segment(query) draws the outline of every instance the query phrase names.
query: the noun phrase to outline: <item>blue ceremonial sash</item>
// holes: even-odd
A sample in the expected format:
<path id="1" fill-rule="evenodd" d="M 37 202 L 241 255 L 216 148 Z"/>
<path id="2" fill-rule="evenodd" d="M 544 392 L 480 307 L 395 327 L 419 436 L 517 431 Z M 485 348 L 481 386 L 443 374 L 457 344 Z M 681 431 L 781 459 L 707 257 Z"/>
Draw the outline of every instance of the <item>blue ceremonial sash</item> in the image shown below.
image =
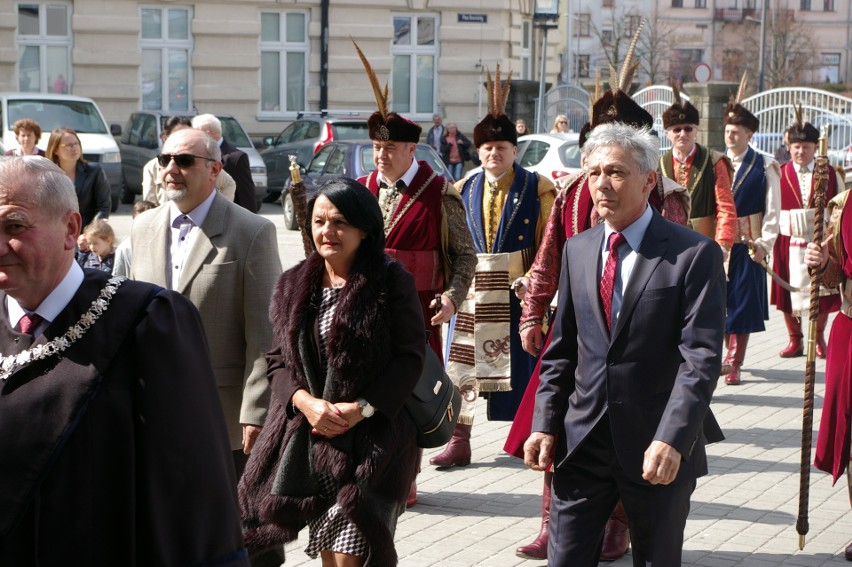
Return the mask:
<path id="1" fill-rule="evenodd" d="M 514 178 L 509 190 L 491 246 L 490 253 L 512 252 L 535 246 L 535 234 L 540 208 L 540 202 L 538 198 L 538 178 L 535 173 L 526 170 L 517 164 L 513 164 Z M 477 253 L 489 253 L 485 240 L 484 220 L 486 216 L 483 205 L 485 178 L 484 171 L 467 178 L 462 188 L 462 193 L 467 223 L 472 236 Z"/>

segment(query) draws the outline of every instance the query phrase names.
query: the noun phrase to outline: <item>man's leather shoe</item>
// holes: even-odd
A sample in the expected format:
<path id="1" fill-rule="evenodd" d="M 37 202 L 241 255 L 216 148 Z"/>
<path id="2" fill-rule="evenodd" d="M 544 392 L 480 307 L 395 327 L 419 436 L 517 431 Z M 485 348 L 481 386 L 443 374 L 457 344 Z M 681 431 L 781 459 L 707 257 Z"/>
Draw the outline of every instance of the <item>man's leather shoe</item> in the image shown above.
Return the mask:
<path id="1" fill-rule="evenodd" d="M 472 425 L 462 424 L 457 424 L 455 428 L 452 436 L 447 446 L 443 452 L 431 458 L 430 463 L 435 466 L 441 468 L 447 468 L 455 466 L 465 466 L 470 464 L 471 460 L 471 453 L 470 440 Z"/>
<path id="2" fill-rule="evenodd" d="M 730 385 L 738 385 L 741 383 L 740 374 L 740 369 L 739 365 L 731 366 L 731 370 L 725 377 L 725 384 Z"/>
<path id="3" fill-rule="evenodd" d="M 846 547 L 845 552 L 845 559 L 848 561 L 852 561 L 852 543 L 851 543 Z"/>
<path id="4" fill-rule="evenodd" d="M 549 472 L 544 472 L 544 487 L 542 497 L 542 520 L 540 532 L 530 544 L 516 548 L 516 556 L 526 559 L 543 560 L 547 560 L 547 554 L 549 531 L 549 517 L 551 497 L 551 486 L 553 473 Z"/>
<path id="5" fill-rule="evenodd" d="M 626 554 L 630 545 L 630 537 L 627 516 L 620 500 L 607 523 L 600 557 L 600 561 L 609 562 L 616 561 Z"/>

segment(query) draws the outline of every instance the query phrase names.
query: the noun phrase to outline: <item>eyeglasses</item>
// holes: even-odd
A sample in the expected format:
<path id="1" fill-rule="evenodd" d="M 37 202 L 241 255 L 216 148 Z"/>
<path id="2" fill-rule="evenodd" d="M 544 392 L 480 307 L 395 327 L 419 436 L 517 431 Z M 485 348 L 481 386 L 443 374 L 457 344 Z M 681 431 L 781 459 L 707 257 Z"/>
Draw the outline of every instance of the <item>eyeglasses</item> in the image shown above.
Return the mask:
<path id="1" fill-rule="evenodd" d="M 217 161 L 212 158 L 202 156 L 198 156 L 190 154 L 159 154 L 157 157 L 157 161 L 161 167 L 167 167 L 173 159 L 175 163 L 179 168 L 189 168 L 193 166 L 196 158 L 211 161 Z"/>
<path id="2" fill-rule="evenodd" d="M 76 142 L 68 144 L 59 144 L 59 147 L 63 148 L 67 148 L 71 149 L 80 148 L 80 143 Z"/>
<path id="3" fill-rule="evenodd" d="M 695 129 L 691 126 L 685 126 L 681 127 L 676 127 L 672 128 L 672 132 L 675 134 L 679 134 L 682 130 L 683 131 L 687 133 L 690 133 Z"/>

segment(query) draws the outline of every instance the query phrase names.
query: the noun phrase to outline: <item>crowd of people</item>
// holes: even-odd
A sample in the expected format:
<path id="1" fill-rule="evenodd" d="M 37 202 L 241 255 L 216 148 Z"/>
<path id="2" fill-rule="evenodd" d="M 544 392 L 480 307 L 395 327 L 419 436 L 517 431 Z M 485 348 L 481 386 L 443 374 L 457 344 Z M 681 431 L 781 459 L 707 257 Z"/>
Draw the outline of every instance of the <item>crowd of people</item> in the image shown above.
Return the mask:
<path id="1" fill-rule="evenodd" d="M 394 535 L 399 516 L 416 502 L 421 457 L 414 423 L 403 408 L 423 371 L 428 348 L 438 356 L 463 397 L 450 442 L 429 460 L 439 471 L 471 465 L 476 402 L 485 397 L 486 419 L 512 422 L 504 450 L 543 474 L 541 531 L 516 554 L 558 566 L 591 566 L 623 557 L 632 546 L 633 565 L 679 565 L 691 495 L 708 468 L 705 445 L 725 439 L 710 407 L 717 382 L 738 386 L 750 334 L 764 331 L 770 303 L 783 313 L 790 340 L 779 357 L 803 355 L 801 319 L 807 310 L 806 281 L 815 269 L 826 286 L 816 324 L 816 356 L 826 358 L 826 398 L 815 464 L 838 479 L 849 463 L 852 311 L 851 229 L 842 179 L 832 171 L 822 186 L 814 170 L 818 131 L 799 114 L 786 132 L 791 160 L 782 166 L 748 146 L 760 121 L 741 104 L 743 88 L 724 109 L 725 152 L 698 145 L 700 112 L 678 95 L 661 119 L 672 148 L 661 155 L 652 116 L 629 97 L 631 60 L 595 103 L 581 132 L 582 172 L 559 183 L 524 169 L 514 160 L 527 123 L 507 115 L 508 81 L 489 74 L 488 111 L 469 139 L 437 113 L 425 140 L 442 154 L 454 183 L 414 157 L 422 127 L 388 108 L 387 92 L 375 88 L 377 111 L 367 120 L 376 169 L 364 178 L 328 180 L 307 200 L 304 230 L 313 246 L 305 260 L 282 274 L 274 224 L 252 212 L 240 157 L 232 153 L 214 116 L 165 120 L 160 154 L 146 166 L 143 199 L 134 204 L 131 238 L 119 244 L 109 222 L 109 185 L 101 168 L 84 160 L 78 134 L 63 127 L 52 132 L 45 153 L 36 147 L 41 127 L 30 119 L 14 125 L 20 146 L 0 161 L 0 353 L 0 425 L 6 432 L 31 423 L 27 436 L 0 435 L 0 565 L 59 565 L 71 554 L 87 564 L 279 565 L 285 544 L 308 528 L 307 554 L 328 566 L 397 565 Z M 818 185 L 829 205 L 828 239 L 811 243 Z M 822 337 L 832 311 L 839 311 L 827 345 Z M 464 164 L 475 156 L 482 168 L 464 178 Z M 766 282 L 768 259 L 784 285 Z M 559 114 L 553 131 L 568 132 L 568 119 Z M 372 85 L 379 81 L 359 50 Z M 88 509 L 67 523 L 67 509 Z"/>

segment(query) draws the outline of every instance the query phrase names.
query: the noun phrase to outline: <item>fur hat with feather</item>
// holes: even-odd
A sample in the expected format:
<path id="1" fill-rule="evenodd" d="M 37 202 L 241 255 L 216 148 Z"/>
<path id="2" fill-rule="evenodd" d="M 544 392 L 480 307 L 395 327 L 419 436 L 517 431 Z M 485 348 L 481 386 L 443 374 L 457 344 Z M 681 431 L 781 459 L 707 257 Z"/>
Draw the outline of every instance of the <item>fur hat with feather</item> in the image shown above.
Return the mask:
<path id="1" fill-rule="evenodd" d="M 732 96 L 724 112 L 724 125 L 737 125 L 742 126 L 753 133 L 758 131 L 759 127 L 759 119 L 741 104 L 746 92 L 748 81 L 748 72 L 744 71 L 736 96 Z"/>
<path id="2" fill-rule="evenodd" d="M 501 82 L 500 68 L 497 64 L 493 81 L 490 73 L 487 69 L 488 113 L 474 128 L 474 144 L 477 148 L 486 142 L 505 141 L 517 146 L 517 132 L 513 121 L 505 113 L 505 107 L 510 90 L 511 70 L 505 82 Z"/>
<path id="3" fill-rule="evenodd" d="M 388 89 L 387 82 L 382 89 L 371 65 L 357 44 L 352 40 L 356 50 L 361 60 L 375 96 L 378 108 L 377 112 L 373 113 L 368 119 L 369 137 L 376 141 L 391 141 L 415 143 L 419 142 L 422 129 L 419 125 L 403 117 L 397 113 L 388 110 Z"/>

